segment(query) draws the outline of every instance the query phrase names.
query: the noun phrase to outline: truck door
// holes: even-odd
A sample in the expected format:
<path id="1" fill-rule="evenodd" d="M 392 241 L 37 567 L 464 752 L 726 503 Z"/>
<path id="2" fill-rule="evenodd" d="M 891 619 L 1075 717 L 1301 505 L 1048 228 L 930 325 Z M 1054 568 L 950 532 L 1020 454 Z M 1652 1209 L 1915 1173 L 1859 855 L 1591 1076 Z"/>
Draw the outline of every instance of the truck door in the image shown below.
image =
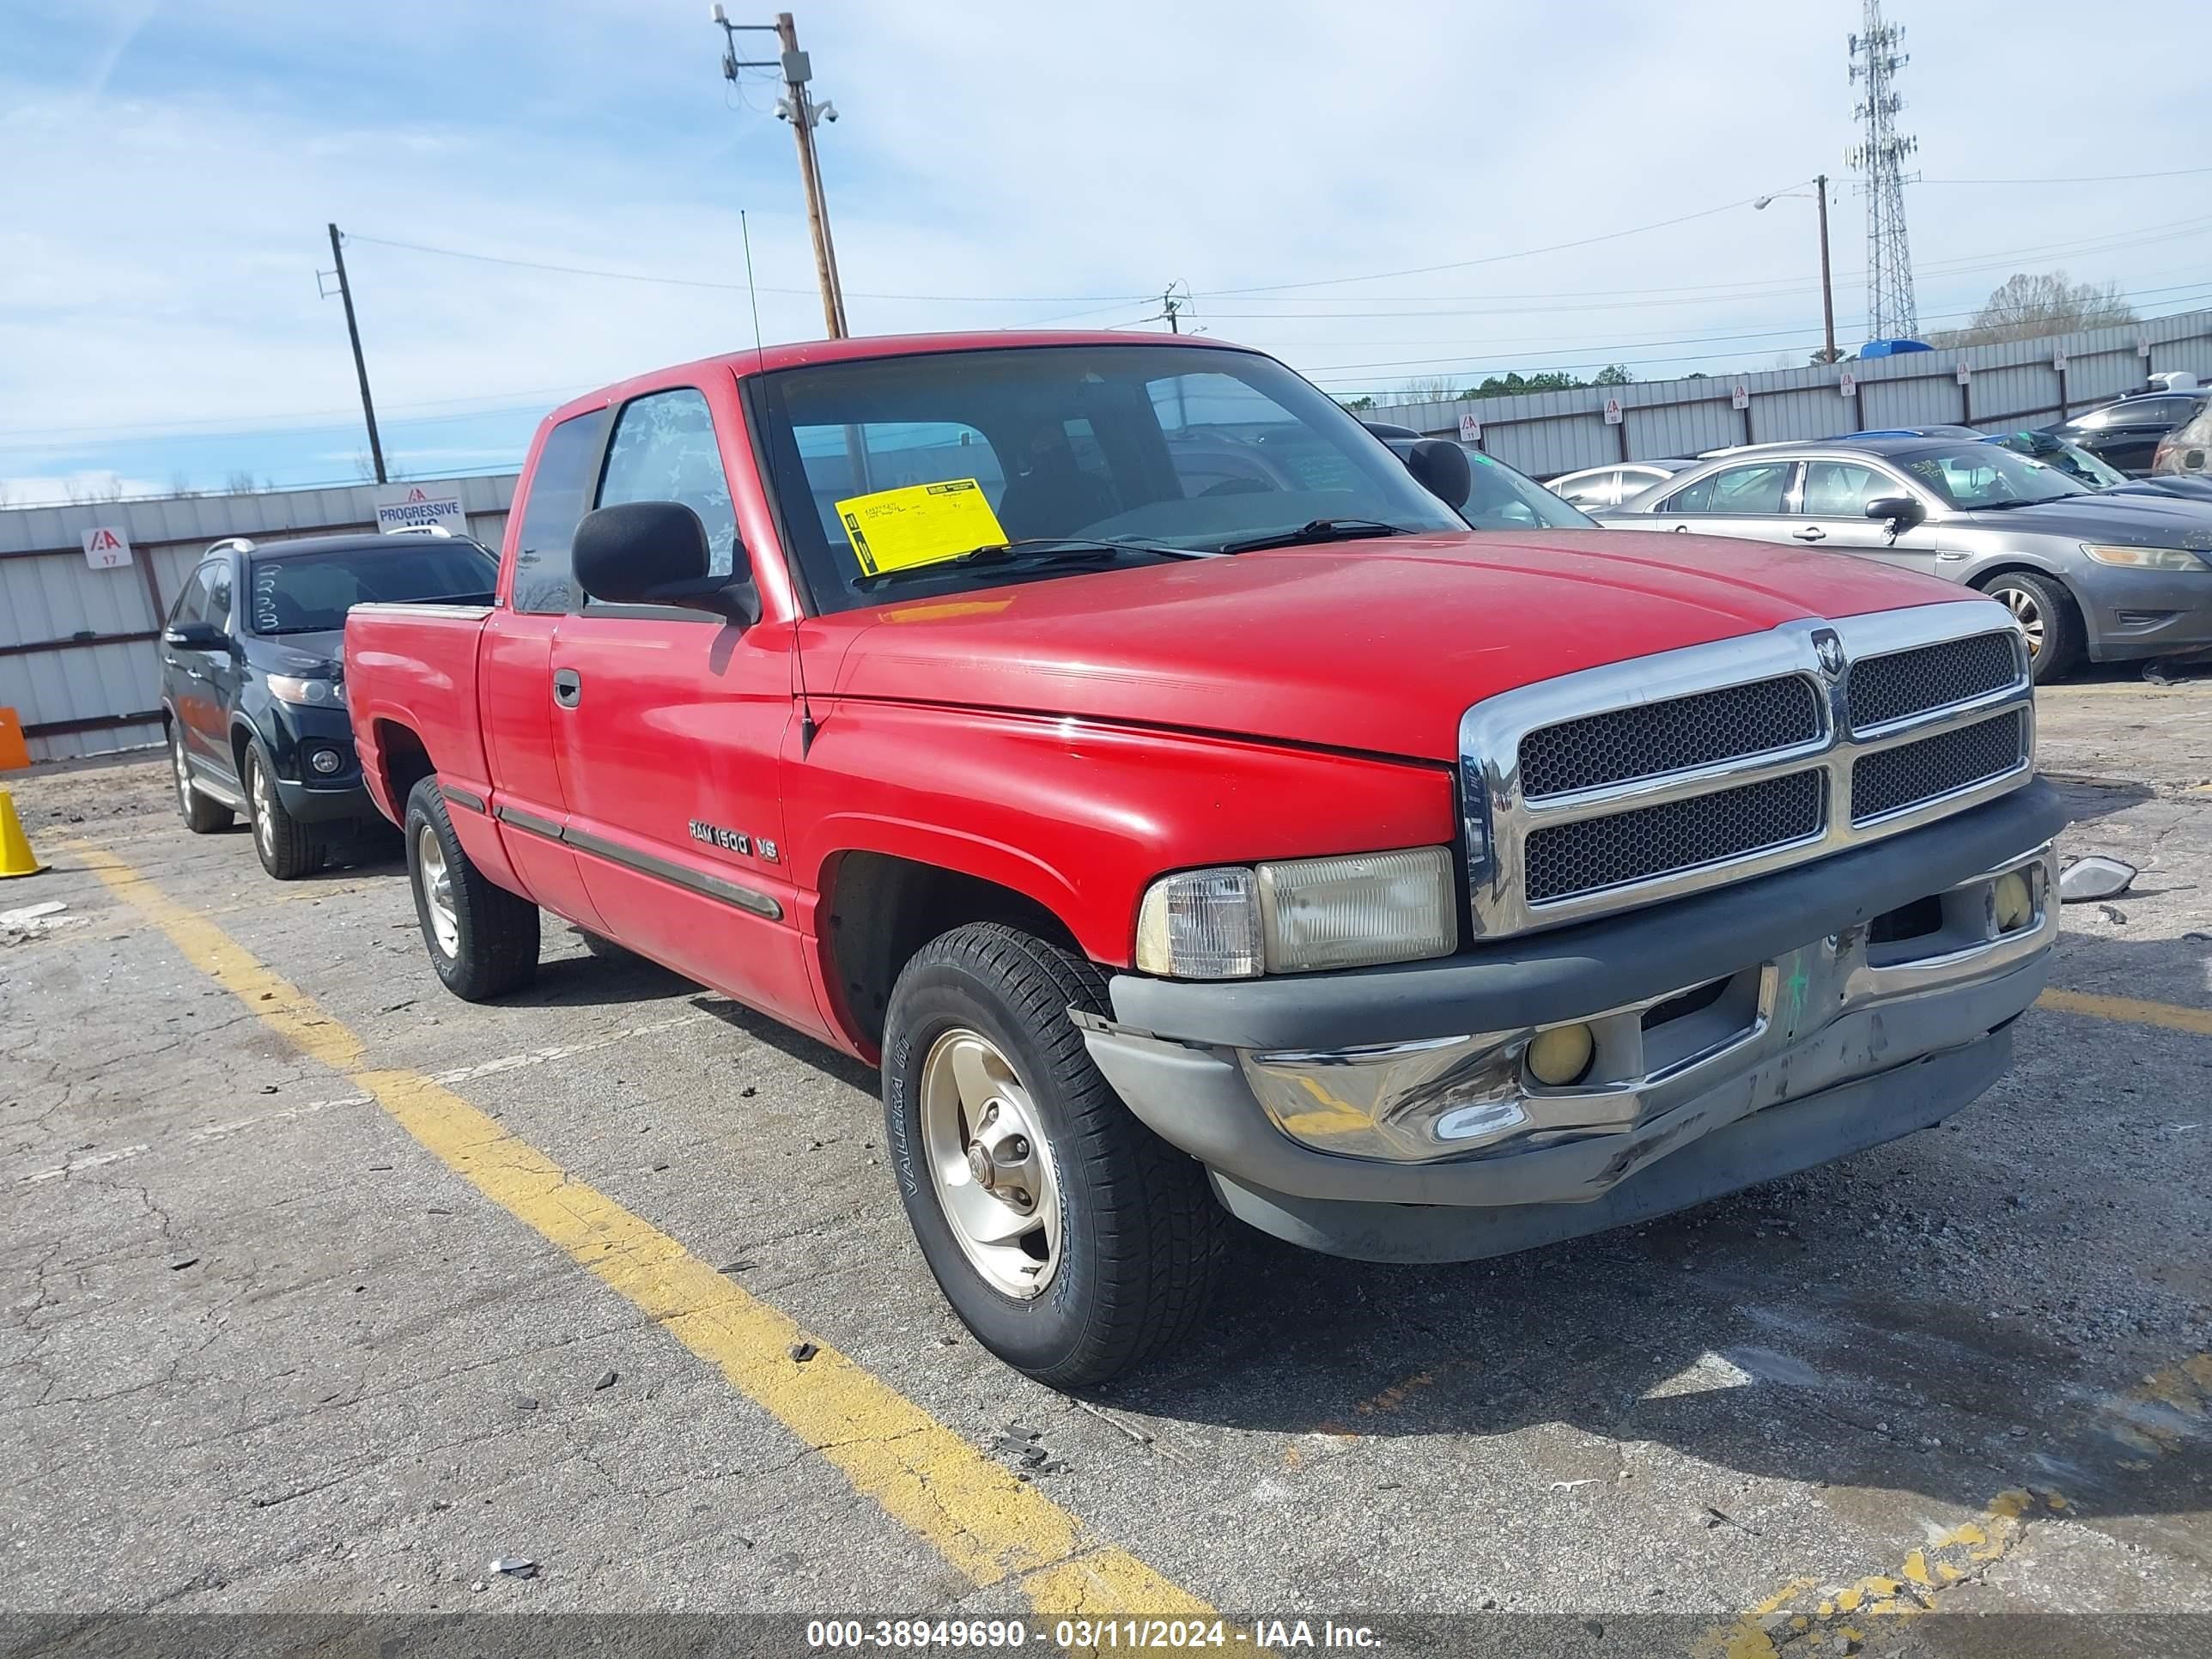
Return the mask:
<path id="1" fill-rule="evenodd" d="M 532 468 L 521 517 L 507 605 L 494 609 L 483 633 L 477 675 L 480 717 L 494 788 L 491 802 L 504 851 L 532 899 L 541 906 L 599 933 L 606 929 L 585 887 L 578 856 L 560 841 L 569 815 L 556 752 L 556 705 L 550 657 L 556 629 L 577 598 L 569 564 L 570 546 L 604 453 L 609 413 L 602 408 L 562 422 L 549 431 Z"/>
<path id="2" fill-rule="evenodd" d="M 793 1024 L 822 1032 L 795 918 L 795 890 L 785 858 L 777 760 L 794 724 L 791 629 L 769 623 L 740 630 L 707 613 L 660 606 L 605 606 L 586 599 L 558 624 L 551 653 L 556 750 L 568 811 L 567 840 L 580 854 L 586 887 L 614 938 L 673 969 Z M 741 457 L 744 441 L 732 382 L 718 413 L 699 386 L 675 386 L 633 398 L 617 412 L 594 506 L 647 500 L 678 501 L 694 509 L 706 528 L 719 574 L 732 570 L 738 533 L 725 456 Z"/>

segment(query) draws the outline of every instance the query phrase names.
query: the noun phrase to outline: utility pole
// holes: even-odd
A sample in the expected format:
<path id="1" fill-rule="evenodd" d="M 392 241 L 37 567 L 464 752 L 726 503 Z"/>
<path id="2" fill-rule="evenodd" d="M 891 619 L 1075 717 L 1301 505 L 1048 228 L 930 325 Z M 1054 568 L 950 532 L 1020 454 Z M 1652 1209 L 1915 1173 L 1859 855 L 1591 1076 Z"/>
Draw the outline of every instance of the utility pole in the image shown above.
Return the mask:
<path id="1" fill-rule="evenodd" d="M 1824 312 L 1825 361 L 1832 364 L 1838 361 L 1835 331 L 1827 212 L 1827 174 L 1816 177 L 1822 291 Z"/>
<path id="2" fill-rule="evenodd" d="M 389 482 L 377 426 L 354 305 L 343 260 L 341 232 L 334 222 L 328 225 L 338 292 L 342 299 L 358 380 L 376 482 L 380 484 Z"/>
<path id="3" fill-rule="evenodd" d="M 1178 316 L 1181 302 L 1176 296 L 1171 284 L 1163 294 L 1164 317 L 1170 325 L 1171 333 L 1180 334 Z"/>
<path id="4" fill-rule="evenodd" d="M 849 333 L 814 142 L 814 130 L 824 118 L 833 123 L 839 118 L 834 103 L 816 104 L 810 96 L 811 58 L 799 47 L 793 14 L 779 13 L 774 25 L 734 25 L 728 21 L 724 6 L 718 3 L 711 7 L 712 20 L 726 32 L 726 52 L 721 64 L 726 79 L 734 82 L 744 68 L 773 68 L 781 72 L 786 95 L 777 102 L 776 114 L 793 125 L 829 338 L 846 338 Z M 738 32 L 775 32 L 781 46 L 780 58 L 772 61 L 738 59 L 733 35 Z"/>

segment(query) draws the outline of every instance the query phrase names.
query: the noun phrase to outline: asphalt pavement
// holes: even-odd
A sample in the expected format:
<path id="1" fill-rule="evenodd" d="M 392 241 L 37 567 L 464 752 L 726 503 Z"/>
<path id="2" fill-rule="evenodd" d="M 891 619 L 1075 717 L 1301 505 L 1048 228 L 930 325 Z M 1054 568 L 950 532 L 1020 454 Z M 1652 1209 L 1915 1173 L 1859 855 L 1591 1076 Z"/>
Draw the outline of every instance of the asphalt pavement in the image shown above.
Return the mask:
<path id="1" fill-rule="evenodd" d="M 872 1073 L 642 961 L 599 961 L 550 921 L 537 987 L 491 1007 L 447 997 L 426 963 L 395 842 L 291 885 L 265 878 L 244 835 L 188 836 L 154 760 L 16 775 L 12 791 L 50 873 L 0 884 L 0 911 L 56 899 L 67 907 L 0 942 L 0 1602 L 16 1642 L 63 1644 L 104 1614 L 780 1613 L 775 1650 L 808 1651 L 805 1620 L 830 1615 L 1056 1623 L 1121 1612 L 1224 1619 L 1231 1647 L 1364 1624 L 1400 1651 L 2203 1653 L 2212 1626 L 2212 679 L 2159 688 L 2108 674 L 2042 697 L 2043 757 L 2076 815 L 2063 845 L 2142 866 L 2125 896 L 2069 909 L 2051 996 L 2020 1024 L 2014 1072 L 1945 1127 L 1650 1224 L 1480 1265 L 1413 1269 L 1334 1262 L 1244 1236 L 1210 1325 L 1145 1374 L 1080 1401 L 1031 1385 L 968 1340 L 921 1267 L 887 1172 Z"/>

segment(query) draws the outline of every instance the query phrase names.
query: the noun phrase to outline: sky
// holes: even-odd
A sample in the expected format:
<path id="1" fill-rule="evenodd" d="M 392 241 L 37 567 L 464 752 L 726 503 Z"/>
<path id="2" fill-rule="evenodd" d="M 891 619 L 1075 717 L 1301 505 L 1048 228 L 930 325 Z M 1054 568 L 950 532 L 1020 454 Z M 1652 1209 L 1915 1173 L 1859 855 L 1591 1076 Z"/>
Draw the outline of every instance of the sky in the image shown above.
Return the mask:
<path id="1" fill-rule="evenodd" d="M 1802 364 L 1821 342 L 1813 174 L 1829 173 L 1838 333 L 1847 350 L 1864 337 L 1864 204 L 1844 156 L 1855 135 L 1844 45 L 1862 11 L 1851 0 L 1686 0 L 1680 5 L 1405 0 L 1387 7 L 1201 0 L 1057 7 L 986 0 L 793 0 L 819 98 L 840 112 L 817 133 L 851 327 L 858 334 L 1033 325 L 1162 329 L 1160 295 L 1173 285 L 1185 326 L 1273 351 L 1337 396 L 1389 395 L 1414 381 L 1627 364 L 1638 379 Z M 17 506 L 88 489 L 219 489 L 235 473 L 282 486 L 358 480 L 368 449 L 340 301 L 318 297 L 340 224 L 386 453 L 420 479 L 512 469 L 545 410 L 596 384 L 753 342 L 739 211 L 750 222 L 761 333 L 772 343 L 823 332 L 793 147 L 768 70 L 726 82 L 706 0 L 393 0 L 337 7 L 256 0 L 0 0 L 0 497 Z M 1911 60 L 1899 79 L 1922 175 L 1906 198 L 1923 329 L 1954 325 L 2014 270 L 2119 282 L 2146 316 L 2212 303 L 2212 105 L 2190 76 L 2162 73 L 2148 44 L 2200 31 L 2187 0 L 2148 0 L 2112 31 L 2086 27 L 2079 4 L 1891 0 Z M 2026 184 L 2186 168 L 2194 175 Z"/>

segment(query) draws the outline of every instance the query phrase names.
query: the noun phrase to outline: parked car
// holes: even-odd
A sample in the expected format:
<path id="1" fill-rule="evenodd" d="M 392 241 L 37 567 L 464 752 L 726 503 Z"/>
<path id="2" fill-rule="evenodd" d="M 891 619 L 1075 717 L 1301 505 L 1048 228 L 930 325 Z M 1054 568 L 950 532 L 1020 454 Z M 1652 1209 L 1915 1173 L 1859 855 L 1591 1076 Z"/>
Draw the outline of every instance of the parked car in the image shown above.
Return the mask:
<path id="1" fill-rule="evenodd" d="M 382 822 L 362 781 L 347 710 L 341 655 L 347 610 L 361 601 L 483 604 L 490 597 L 497 562 L 483 544 L 438 531 L 266 541 L 233 538 L 212 544 L 183 584 L 161 635 L 161 711 L 180 809 L 191 830 L 204 834 L 229 828 L 237 812 L 246 814 L 262 866 L 276 879 L 295 879 L 323 866 L 332 837 Z"/>
<path id="2" fill-rule="evenodd" d="M 1713 459 L 1628 505 L 1597 516 L 1609 526 L 1697 532 L 1806 544 L 1848 552 L 1959 582 L 2004 602 L 2027 635 L 2039 681 L 2066 672 L 2085 655 L 2099 662 L 2194 655 L 2212 648 L 2212 522 L 2199 504 L 2160 495 L 2090 491 L 2055 469 L 1978 439 L 1901 435 L 1765 447 Z"/>
<path id="3" fill-rule="evenodd" d="M 2130 476 L 2141 476 L 2151 471 L 2159 443 L 2166 434 L 2203 410 L 2212 400 L 2212 392 L 2202 388 L 2192 391 L 2135 393 L 2041 428 L 2081 447 Z"/>
<path id="4" fill-rule="evenodd" d="M 2055 467 L 2088 489 L 2119 494 L 2153 494 L 2179 496 L 2212 506 L 2212 475 L 2175 469 L 2161 472 L 2156 461 L 2150 475 L 2133 478 L 2080 447 L 2047 431 L 2026 430 L 1992 435 L 1987 440 Z M 2193 428 L 2183 428 L 2161 441 L 2160 453 L 2162 458 L 2180 435 Z M 2212 421 L 2202 415 L 2197 418 L 2212 430 Z"/>
<path id="5" fill-rule="evenodd" d="M 1181 1339 L 1199 1316 L 1231 1217 L 1310 1248 L 1373 1260 L 1468 1261 L 1639 1219 L 1890 1139 L 1949 1116 L 2004 1070 L 2012 1022 L 2039 994 L 2056 931 L 2056 792 L 2033 776 L 2032 691 L 2019 629 L 2001 607 L 1914 572 L 1734 542 L 1531 525 L 1474 532 L 1459 518 L 1479 470 L 1454 442 L 1389 447 L 1278 362 L 1222 343 L 1130 335 L 995 332 L 773 346 L 641 375 L 555 410 L 531 447 L 489 605 L 357 606 L 346 623 L 348 700 L 368 790 L 404 836 L 428 962 L 457 995 L 494 998 L 535 973 L 544 908 L 881 1068 L 888 1164 L 925 1262 L 982 1345 L 1050 1384 L 1096 1384 Z M 1180 476 L 1192 429 L 1293 459 L 1284 483 L 1222 491 L 1218 456 Z"/>
<path id="6" fill-rule="evenodd" d="M 2186 483 L 2192 487 L 2212 485 L 2212 398 L 2209 398 L 2191 420 L 2166 434 L 2155 452 L 2149 482 L 2170 486 Z"/>
<path id="7" fill-rule="evenodd" d="M 1613 507 L 1696 464 L 1694 459 L 1667 458 L 1588 467 L 1546 480 L 1545 487 L 1560 498 L 1585 511 Z"/>

